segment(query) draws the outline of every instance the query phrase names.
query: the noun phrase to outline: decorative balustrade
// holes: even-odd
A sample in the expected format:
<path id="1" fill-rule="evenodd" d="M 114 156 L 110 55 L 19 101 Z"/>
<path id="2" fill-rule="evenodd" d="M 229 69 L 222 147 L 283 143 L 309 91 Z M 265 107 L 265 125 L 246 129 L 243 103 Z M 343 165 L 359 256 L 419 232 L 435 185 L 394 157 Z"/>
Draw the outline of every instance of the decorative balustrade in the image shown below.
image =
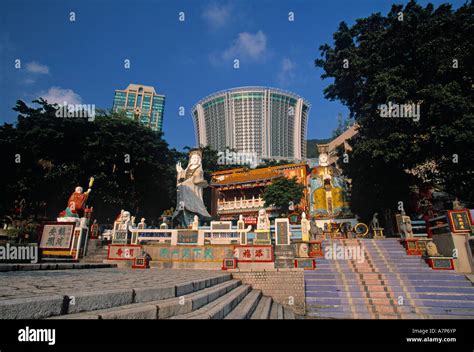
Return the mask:
<path id="1" fill-rule="evenodd" d="M 265 206 L 265 204 L 264 200 L 260 198 L 255 198 L 257 199 L 238 199 L 231 201 L 224 201 L 218 200 L 218 210 L 231 210 L 255 208 L 261 208 Z"/>

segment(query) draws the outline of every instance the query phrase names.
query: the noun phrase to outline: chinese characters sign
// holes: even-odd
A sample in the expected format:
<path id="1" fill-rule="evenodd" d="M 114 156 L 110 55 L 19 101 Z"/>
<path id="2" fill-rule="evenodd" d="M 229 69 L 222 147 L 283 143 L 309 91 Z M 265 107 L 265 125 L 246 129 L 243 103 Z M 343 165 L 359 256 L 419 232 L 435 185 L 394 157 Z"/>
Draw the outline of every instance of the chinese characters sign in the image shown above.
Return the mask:
<path id="1" fill-rule="evenodd" d="M 289 220 L 285 218 L 286 219 L 282 219 L 278 218 L 275 221 L 275 244 L 280 245 L 286 245 L 290 244 L 289 222 Z"/>
<path id="2" fill-rule="evenodd" d="M 235 246 L 234 253 L 234 257 L 240 262 L 273 262 L 273 253 L 271 245 L 262 245 L 260 246 Z"/>
<path id="3" fill-rule="evenodd" d="M 222 262 L 223 259 L 232 257 L 232 246 L 194 246 L 190 247 L 174 246 L 164 246 L 152 253 L 153 260 L 160 261 L 187 262 Z"/>
<path id="4" fill-rule="evenodd" d="M 138 256 L 141 254 L 141 246 L 139 245 L 119 245 L 111 244 L 110 246 L 109 244 L 108 255 L 108 259 L 111 260 L 133 260 Z"/>
<path id="5" fill-rule="evenodd" d="M 180 244 L 192 244 L 196 245 L 198 242 L 198 232 L 196 231 L 179 231 L 177 235 L 177 243 Z"/>
<path id="6" fill-rule="evenodd" d="M 468 209 L 465 209 L 461 210 L 454 210 L 448 211 L 449 218 L 452 232 L 455 233 L 466 233 L 470 232 L 471 228 L 471 223 L 470 214 Z"/>
<path id="7" fill-rule="evenodd" d="M 43 228 L 40 245 L 40 248 L 50 250 L 54 249 L 59 250 L 70 250 L 71 248 L 72 240 L 74 232 L 75 224 L 73 223 L 56 223 L 52 224 L 45 224 Z"/>

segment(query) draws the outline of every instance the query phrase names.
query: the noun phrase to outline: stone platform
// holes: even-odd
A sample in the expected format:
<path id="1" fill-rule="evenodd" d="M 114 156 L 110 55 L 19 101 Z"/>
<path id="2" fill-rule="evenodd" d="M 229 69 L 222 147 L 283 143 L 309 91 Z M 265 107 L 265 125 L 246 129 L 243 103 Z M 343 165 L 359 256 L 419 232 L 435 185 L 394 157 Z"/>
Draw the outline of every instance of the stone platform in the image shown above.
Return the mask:
<path id="1" fill-rule="evenodd" d="M 76 270 L 14 272 L 0 273 L 0 319 L 169 319 L 294 319 L 295 315 L 293 311 L 276 302 L 270 297 L 263 295 L 261 290 L 255 289 L 239 280 L 233 279 L 230 273 L 201 270 L 177 270 L 159 269 L 137 270 L 114 268 L 96 270 L 92 269 Z"/>
<path id="2" fill-rule="evenodd" d="M 60 262 L 56 263 L 52 262 L 42 263 L 32 264 L 28 263 L 12 264 L 0 264 L 0 272 L 19 271 L 24 271 L 47 270 L 58 270 L 81 269 L 89 269 L 108 268 L 112 268 L 117 266 L 116 264 L 96 263 L 90 263 L 80 262 L 82 263 L 74 262 Z"/>

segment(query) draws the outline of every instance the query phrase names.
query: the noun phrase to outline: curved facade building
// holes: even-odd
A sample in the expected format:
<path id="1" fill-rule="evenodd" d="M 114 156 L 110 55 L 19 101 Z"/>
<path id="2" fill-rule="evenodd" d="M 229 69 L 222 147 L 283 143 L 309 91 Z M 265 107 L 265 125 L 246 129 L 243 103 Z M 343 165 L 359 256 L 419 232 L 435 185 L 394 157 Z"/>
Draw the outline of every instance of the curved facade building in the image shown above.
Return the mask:
<path id="1" fill-rule="evenodd" d="M 306 158 L 306 131 L 310 104 L 302 98 L 290 92 L 268 87 L 241 87 L 218 92 L 207 97 L 200 101 L 194 106 L 192 111 L 197 143 L 200 146 L 209 146 L 218 151 L 224 151 L 228 148 L 247 153 L 256 153 L 259 158 L 267 158 L 301 160 Z"/>

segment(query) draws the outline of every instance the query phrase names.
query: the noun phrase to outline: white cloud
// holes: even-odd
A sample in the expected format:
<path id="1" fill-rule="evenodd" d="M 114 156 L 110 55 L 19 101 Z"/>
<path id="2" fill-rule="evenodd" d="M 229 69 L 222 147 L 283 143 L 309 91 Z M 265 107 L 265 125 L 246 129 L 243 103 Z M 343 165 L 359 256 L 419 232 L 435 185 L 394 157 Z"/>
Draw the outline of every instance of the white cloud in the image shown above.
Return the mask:
<path id="1" fill-rule="evenodd" d="M 63 89 L 59 87 L 55 87 L 53 86 L 46 92 L 39 93 L 38 96 L 41 97 L 49 103 L 52 104 L 56 103 L 62 105 L 66 102 L 68 104 L 82 104 L 82 98 L 76 93 L 70 89 Z"/>
<path id="2" fill-rule="evenodd" d="M 295 71 L 296 65 L 292 60 L 288 58 L 284 58 L 281 63 L 279 71 L 277 75 L 277 80 L 279 84 L 285 86 L 287 85 L 294 79 L 295 75 Z"/>
<path id="3" fill-rule="evenodd" d="M 49 70 L 48 66 L 41 64 L 35 61 L 31 61 L 33 62 L 26 63 L 26 68 L 27 72 L 31 73 L 44 74 L 49 74 Z"/>
<path id="4" fill-rule="evenodd" d="M 35 84 L 33 83 L 37 82 L 33 79 L 31 78 L 27 78 L 22 81 L 20 82 L 27 85 Z"/>
<path id="5" fill-rule="evenodd" d="M 202 14 L 202 17 L 207 23 L 210 27 L 215 29 L 220 28 L 227 24 L 230 20 L 231 8 L 231 4 L 220 6 L 215 3 L 211 3 L 208 7 L 205 8 Z"/>
<path id="6" fill-rule="evenodd" d="M 247 32 L 239 33 L 238 38 L 234 41 L 230 47 L 223 52 L 222 57 L 225 60 L 233 59 L 235 58 L 242 59 L 258 60 L 264 57 L 266 53 L 267 49 L 267 37 L 262 31 L 258 31 L 258 32 L 254 34 Z"/>

